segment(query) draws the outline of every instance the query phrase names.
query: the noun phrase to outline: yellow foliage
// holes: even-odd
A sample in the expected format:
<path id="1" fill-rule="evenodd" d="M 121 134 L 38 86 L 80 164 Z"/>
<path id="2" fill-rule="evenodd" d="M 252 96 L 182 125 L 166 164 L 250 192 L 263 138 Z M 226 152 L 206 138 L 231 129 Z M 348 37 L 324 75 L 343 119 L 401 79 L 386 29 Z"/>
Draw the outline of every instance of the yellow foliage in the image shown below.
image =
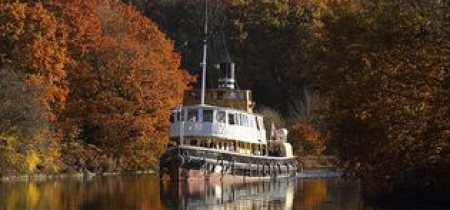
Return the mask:
<path id="1" fill-rule="evenodd" d="M 35 151 L 31 150 L 28 153 L 26 160 L 26 164 L 28 172 L 31 172 L 35 170 L 37 165 L 39 164 L 41 160 L 40 160 L 39 156 Z"/>
<path id="2" fill-rule="evenodd" d="M 0 135 L 0 139 L 6 144 L 2 147 L 0 147 L 0 176 L 5 175 L 15 175 L 22 174 L 27 172 L 25 164 L 26 155 L 18 153 L 17 150 L 20 145 L 20 141 L 15 137 L 14 136 L 10 136 Z"/>

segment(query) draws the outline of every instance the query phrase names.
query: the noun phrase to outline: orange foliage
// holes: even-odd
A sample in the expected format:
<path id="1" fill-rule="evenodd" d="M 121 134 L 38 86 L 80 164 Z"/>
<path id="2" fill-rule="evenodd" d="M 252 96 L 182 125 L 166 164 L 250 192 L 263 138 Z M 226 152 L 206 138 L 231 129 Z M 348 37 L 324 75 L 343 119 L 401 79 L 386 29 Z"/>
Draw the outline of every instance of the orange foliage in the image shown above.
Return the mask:
<path id="1" fill-rule="evenodd" d="M 19 73 L 28 84 L 45 87 L 45 92 L 43 100 L 47 105 L 46 110 L 49 121 L 55 122 L 59 113 L 63 110 L 68 90 L 65 79 L 66 75 L 65 66 L 68 60 L 67 51 L 64 40 L 66 33 L 57 19 L 40 3 L 31 4 L 21 3 L 0 3 L 0 67 L 8 67 Z"/>
<path id="2" fill-rule="evenodd" d="M 315 154 L 313 155 L 321 154 L 325 148 L 325 143 L 320 132 L 310 124 L 306 123 L 298 122 L 293 125 L 290 129 L 290 135 L 289 140 L 294 146 L 296 152 L 300 154 L 304 153 L 309 154 Z"/>
<path id="3" fill-rule="evenodd" d="M 155 24 L 141 15 L 133 8 L 115 0 L 101 0 L 85 2 L 87 1 L 65 1 L 57 6 L 63 9 L 62 18 L 66 20 L 70 29 L 68 45 L 71 55 L 75 61 L 69 66 L 70 70 L 69 78 L 71 91 L 69 97 L 66 115 L 66 120 L 70 121 L 68 130 L 75 132 L 76 136 L 69 133 L 66 135 L 83 139 L 88 143 L 92 143 L 113 154 L 118 158 L 125 157 L 126 168 L 147 167 L 154 163 L 156 156 L 165 148 L 169 123 L 168 114 L 171 109 L 181 102 L 183 90 L 188 89 L 188 83 L 193 79 L 184 71 L 179 69 L 180 59 L 178 55 L 174 53 L 173 44 L 160 32 Z"/>
<path id="4" fill-rule="evenodd" d="M 39 88 L 42 93 L 36 94 L 36 100 L 42 102 L 46 116 L 50 123 L 42 133 L 49 133 L 51 137 L 45 138 L 38 142 L 39 148 L 47 147 L 48 153 L 53 153 L 56 158 L 59 150 L 55 147 L 62 142 L 43 142 L 47 139 L 65 139 L 68 143 L 79 139 L 84 143 L 93 144 L 106 153 L 110 154 L 127 169 L 136 168 L 147 168 L 154 164 L 168 141 L 169 115 L 171 109 L 181 102 L 183 92 L 193 79 L 188 73 L 180 68 L 180 56 L 174 52 L 173 45 L 153 22 L 143 16 L 134 9 L 118 0 L 96 0 L 92 1 L 74 0 L 62 0 L 58 1 L 42 1 L 22 3 L 0 3 L 0 68 L 15 72 L 27 86 Z"/>

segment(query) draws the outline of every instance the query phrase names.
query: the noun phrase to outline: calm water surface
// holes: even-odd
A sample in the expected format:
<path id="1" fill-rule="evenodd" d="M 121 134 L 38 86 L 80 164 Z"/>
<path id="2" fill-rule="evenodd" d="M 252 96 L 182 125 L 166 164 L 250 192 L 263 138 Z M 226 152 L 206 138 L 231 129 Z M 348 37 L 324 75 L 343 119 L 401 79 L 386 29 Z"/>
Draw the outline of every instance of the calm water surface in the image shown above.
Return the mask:
<path id="1" fill-rule="evenodd" d="M 0 183 L 0 210 L 133 210 L 163 210 L 182 209 L 253 210 L 283 210 L 287 209 L 302 210 L 332 210 L 336 209 L 355 210 L 394 210 L 392 209 L 376 208 L 365 206 L 361 199 L 357 183 L 348 182 L 335 178 L 294 178 L 268 182 L 227 184 L 221 183 L 191 182 L 175 186 L 167 182 L 160 182 L 157 176 L 151 175 L 143 175 L 139 176 L 109 177 L 95 177 L 91 180 L 79 179 L 69 179 L 40 182 L 22 182 Z"/>

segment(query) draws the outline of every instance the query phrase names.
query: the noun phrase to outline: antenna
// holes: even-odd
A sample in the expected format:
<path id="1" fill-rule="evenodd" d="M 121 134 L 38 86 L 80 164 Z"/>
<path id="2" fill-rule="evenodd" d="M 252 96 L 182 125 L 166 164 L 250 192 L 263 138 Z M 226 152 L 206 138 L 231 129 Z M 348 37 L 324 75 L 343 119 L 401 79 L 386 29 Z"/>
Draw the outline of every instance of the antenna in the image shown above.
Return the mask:
<path id="1" fill-rule="evenodd" d="M 203 50 L 203 59 L 201 64 L 202 68 L 202 77 L 201 96 L 201 105 L 204 105 L 205 103 L 205 99 L 206 73 L 206 69 L 207 65 L 206 63 L 207 49 L 207 45 L 208 27 L 208 0 L 205 0 L 205 18 L 204 31 Z"/>

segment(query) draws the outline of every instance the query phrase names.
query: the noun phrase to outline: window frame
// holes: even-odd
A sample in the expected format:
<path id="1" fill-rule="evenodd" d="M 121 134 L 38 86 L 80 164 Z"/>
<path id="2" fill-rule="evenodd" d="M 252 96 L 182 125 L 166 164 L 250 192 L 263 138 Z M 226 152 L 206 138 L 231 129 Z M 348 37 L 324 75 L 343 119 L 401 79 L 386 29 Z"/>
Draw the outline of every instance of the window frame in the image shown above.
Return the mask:
<path id="1" fill-rule="evenodd" d="M 202 122 L 204 122 L 213 123 L 214 121 L 214 111 L 216 110 L 210 109 L 202 109 Z M 206 119 L 205 116 L 210 116 L 210 118 L 208 119 L 210 120 L 204 120 Z M 208 114 L 209 115 L 205 115 L 205 113 L 210 112 L 210 115 Z"/>

